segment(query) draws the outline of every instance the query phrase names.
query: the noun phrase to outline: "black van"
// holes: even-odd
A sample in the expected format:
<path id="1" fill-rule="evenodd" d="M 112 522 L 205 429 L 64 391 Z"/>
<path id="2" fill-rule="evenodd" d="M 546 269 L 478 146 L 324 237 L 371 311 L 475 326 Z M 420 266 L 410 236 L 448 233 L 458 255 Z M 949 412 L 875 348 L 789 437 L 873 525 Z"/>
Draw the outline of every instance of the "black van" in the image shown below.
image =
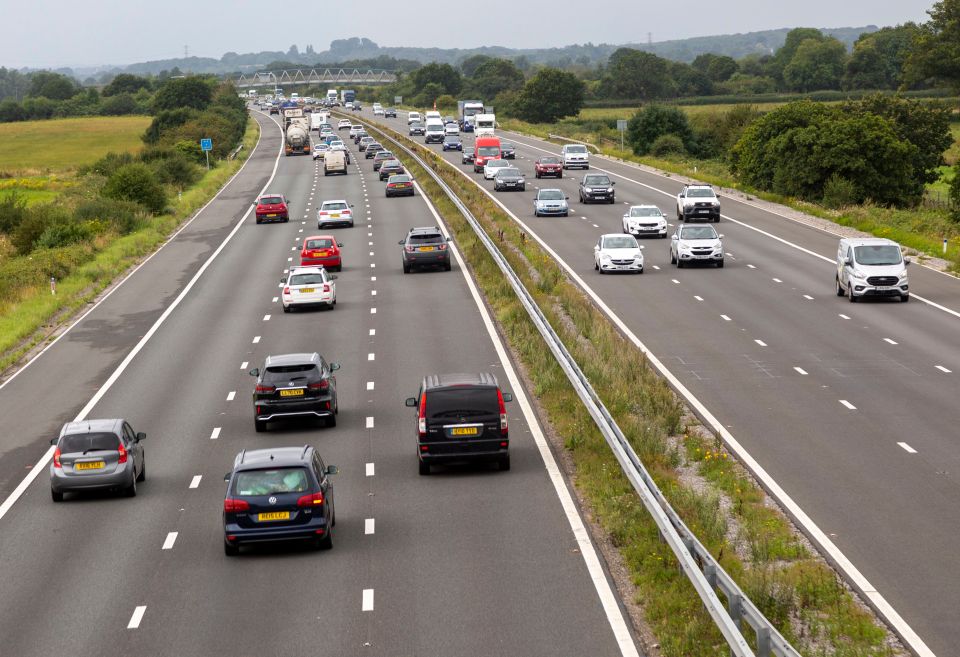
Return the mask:
<path id="1" fill-rule="evenodd" d="M 497 462 L 500 470 L 510 470 L 508 425 L 505 403 L 512 401 L 512 394 L 501 391 L 495 376 L 488 373 L 430 375 L 424 378 L 417 397 L 408 398 L 405 405 L 417 409 L 417 445 L 420 475 L 430 474 L 432 464 L 481 460 Z"/>

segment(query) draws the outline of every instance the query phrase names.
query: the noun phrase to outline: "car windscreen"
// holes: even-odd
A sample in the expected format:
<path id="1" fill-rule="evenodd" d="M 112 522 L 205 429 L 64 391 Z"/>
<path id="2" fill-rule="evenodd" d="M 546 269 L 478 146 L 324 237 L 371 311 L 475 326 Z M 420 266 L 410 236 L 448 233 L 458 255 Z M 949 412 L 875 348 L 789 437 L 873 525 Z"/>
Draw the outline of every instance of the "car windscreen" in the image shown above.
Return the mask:
<path id="1" fill-rule="evenodd" d="M 326 211 L 330 212 L 333 211 L 346 210 L 348 207 L 346 203 L 338 202 L 324 202 L 321 208 L 321 211 Z"/>
<path id="2" fill-rule="evenodd" d="M 262 197 L 260 201 L 261 205 L 277 205 L 283 203 L 282 197 Z"/>
<path id="3" fill-rule="evenodd" d="M 272 469 L 239 471 L 235 474 L 234 479 L 233 494 L 243 496 L 257 496 L 272 495 L 282 493 L 302 493 L 308 491 L 310 487 L 309 477 L 305 468 L 301 467 L 289 467 Z"/>
<path id="4" fill-rule="evenodd" d="M 620 236 L 604 237 L 603 248 L 611 249 L 615 249 L 638 248 L 636 240 L 630 236 L 624 235 Z"/>
<path id="5" fill-rule="evenodd" d="M 494 157 L 498 155 L 500 151 L 499 147 L 495 146 L 482 146 L 478 148 L 478 155 L 485 157 Z"/>
<path id="6" fill-rule="evenodd" d="M 687 190 L 687 197 L 704 198 L 713 198 L 715 195 L 712 189 L 708 188 L 692 188 Z"/>
<path id="7" fill-rule="evenodd" d="M 307 240 L 305 246 L 308 249 L 327 249 L 333 247 L 333 240 L 328 238 L 317 238 Z M 292 277 L 291 282 L 294 280 Z"/>
<path id="8" fill-rule="evenodd" d="M 375 159 L 382 160 L 394 159 L 394 155 L 390 152 L 385 150 L 381 150 L 376 154 Z"/>
<path id="9" fill-rule="evenodd" d="M 118 437 L 111 432 L 103 432 L 99 433 L 69 434 L 60 438 L 59 446 L 62 454 L 73 454 L 78 453 L 83 454 L 88 452 L 109 450 L 114 451 L 118 450 L 119 441 Z"/>
<path id="10" fill-rule="evenodd" d="M 555 157 L 543 157 L 539 159 L 541 164 L 560 164 L 559 158 Z"/>
<path id="11" fill-rule="evenodd" d="M 437 390 L 433 390 L 427 393 L 426 416 L 430 418 L 445 418 L 456 419 L 459 414 L 499 414 L 499 405 L 496 388 L 474 388 L 462 387 Z"/>
<path id="12" fill-rule="evenodd" d="M 383 162 L 382 167 L 387 169 L 394 168 L 400 168 L 402 167 L 401 163 L 397 160 L 393 159 L 388 159 Z"/>
<path id="13" fill-rule="evenodd" d="M 541 190 L 538 195 L 538 200 L 564 200 L 565 196 L 563 192 L 559 190 Z"/>
<path id="14" fill-rule="evenodd" d="M 389 178 L 388 183 L 407 183 L 412 181 L 411 177 L 406 175 L 394 175 Z"/>
<path id="15" fill-rule="evenodd" d="M 587 153 L 587 148 L 584 146 L 569 146 L 565 148 L 565 152 L 570 153 L 576 153 L 580 154 L 583 153 Z"/>
<path id="16" fill-rule="evenodd" d="M 436 243 L 445 241 L 444 237 L 440 234 L 436 233 L 421 233 L 419 234 L 413 234 L 408 236 L 408 242 L 413 244 L 426 243 Z"/>
<path id="17" fill-rule="evenodd" d="M 895 245 L 866 245 L 854 247 L 856 262 L 860 264 L 879 266 L 900 264 L 902 260 L 901 252 L 899 247 Z"/>
<path id="18" fill-rule="evenodd" d="M 445 142 L 448 143 L 460 143 L 461 141 L 459 137 L 455 136 L 449 136 L 445 138 Z"/>
<path id="19" fill-rule="evenodd" d="M 662 213 L 656 208 L 649 208 L 643 207 L 637 208 L 635 207 L 630 209 L 630 217 L 661 217 Z"/>
<path id="20" fill-rule="evenodd" d="M 271 366 L 266 369 L 263 376 L 263 382 L 270 384 L 284 384 L 293 381 L 304 380 L 316 373 L 316 365 L 310 363 L 304 364 L 278 366 Z"/>
<path id="21" fill-rule="evenodd" d="M 501 147 L 502 149 L 507 150 L 515 150 L 515 146 L 511 143 L 507 142 L 502 142 Z"/>
<path id="22" fill-rule="evenodd" d="M 306 273 L 304 274 L 298 274 L 291 277 L 289 281 L 289 286 L 320 285 L 326 282 L 324 279 L 322 274 L 318 273 Z M 310 248 L 322 248 L 320 247 L 307 247 Z"/>
<path id="23" fill-rule="evenodd" d="M 486 166 L 492 169 L 497 168 L 502 168 L 509 167 L 511 164 L 503 160 L 494 159 L 487 162 Z"/>
<path id="24" fill-rule="evenodd" d="M 520 178 L 520 173 L 518 169 L 510 168 L 503 168 L 497 172 L 497 176 L 503 178 Z"/>
<path id="25" fill-rule="evenodd" d="M 716 239 L 718 236 L 713 227 L 709 226 L 684 226 L 681 231 L 681 239 Z"/>
<path id="26" fill-rule="evenodd" d="M 589 176 L 589 175 L 584 178 L 584 185 L 605 186 L 610 186 L 610 181 L 608 177 L 603 175 L 597 175 Z"/>

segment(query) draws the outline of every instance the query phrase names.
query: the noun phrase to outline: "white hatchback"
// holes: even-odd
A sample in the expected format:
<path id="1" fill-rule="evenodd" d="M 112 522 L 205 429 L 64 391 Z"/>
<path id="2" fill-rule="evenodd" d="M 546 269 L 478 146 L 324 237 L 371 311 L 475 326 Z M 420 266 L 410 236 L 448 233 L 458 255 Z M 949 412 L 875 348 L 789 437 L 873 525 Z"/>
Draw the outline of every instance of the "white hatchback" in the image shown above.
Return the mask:
<path id="1" fill-rule="evenodd" d="M 504 168 L 508 168 L 512 166 L 510 162 L 502 159 L 490 159 L 484 164 L 483 173 L 484 179 L 489 180 L 494 179 L 498 170 Z"/>
<path id="2" fill-rule="evenodd" d="M 352 128 L 352 123 L 350 119 L 339 119 L 337 129 L 341 130 L 345 128 Z"/>
<path id="3" fill-rule="evenodd" d="M 594 247 L 595 270 L 603 274 L 615 271 L 622 271 L 633 272 L 642 274 L 644 269 L 644 260 L 641 247 L 633 236 L 620 233 L 602 234 Z"/>
<path id="4" fill-rule="evenodd" d="M 281 279 L 283 286 L 281 300 L 284 313 L 289 313 L 294 307 L 314 305 L 321 305 L 333 309 L 336 304 L 336 275 L 329 275 L 323 267 L 295 267 L 290 270 L 289 276 Z"/>
<path id="5" fill-rule="evenodd" d="M 358 133 L 366 131 L 362 125 L 351 125 L 349 132 L 349 138 L 354 138 Z"/>

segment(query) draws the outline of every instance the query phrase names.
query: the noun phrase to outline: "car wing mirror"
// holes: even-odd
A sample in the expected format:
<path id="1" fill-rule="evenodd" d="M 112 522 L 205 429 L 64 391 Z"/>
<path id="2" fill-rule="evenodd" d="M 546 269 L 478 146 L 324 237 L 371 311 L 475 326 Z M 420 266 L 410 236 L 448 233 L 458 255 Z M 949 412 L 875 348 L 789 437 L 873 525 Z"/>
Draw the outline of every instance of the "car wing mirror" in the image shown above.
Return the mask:
<path id="1" fill-rule="evenodd" d="M 136 437 L 137 441 L 141 441 L 144 440 L 147 436 L 145 432 L 137 432 Z"/>
<path id="2" fill-rule="evenodd" d="M 569 200 L 569 196 L 565 196 L 564 199 L 565 200 Z"/>
<path id="3" fill-rule="evenodd" d="M 511 402 L 513 401 L 513 397 L 512 393 L 508 392 L 504 392 L 502 393 L 503 401 L 506 402 Z"/>
<path id="4" fill-rule="evenodd" d="M 337 245 L 342 248 L 344 245 L 344 243 L 340 242 L 338 242 Z"/>
<path id="5" fill-rule="evenodd" d="M 326 476 L 327 475 L 335 475 L 339 474 L 339 469 L 337 466 L 333 465 L 328 465 L 325 471 Z"/>
<path id="6" fill-rule="evenodd" d="M 448 242 L 451 242 L 452 240 L 452 238 L 448 236 L 444 239 Z"/>
<path id="7" fill-rule="evenodd" d="M 399 245 L 403 245 L 405 244 L 405 240 L 402 240 L 398 242 Z"/>
<path id="8" fill-rule="evenodd" d="M 609 184 L 612 186 L 616 185 L 616 181 L 613 181 Z"/>
<path id="9" fill-rule="evenodd" d="M 249 375 L 256 377 L 259 377 L 260 373 L 259 368 L 254 368 L 249 371 Z"/>
<path id="10" fill-rule="evenodd" d="M 414 397 L 410 397 L 405 400 L 405 406 L 410 407 L 416 407 L 417 405 L 417 399 Z"/>
<path id="11" fill-rule="evenodd" d="M 853 266 L 853 262 L 852 258 L 846 257 L 843 261 L 846 266 Z"/>
<path id="12" fill-rule="evenodd" d="M 328 278 L 328 280 L 337 280 L 338 278 L 338 276 L 336 275 L 330 275 Z"/>
<path id="13" fill-rule="evenodd" d="M 719 234 L 718 238 L 723 240 L 724 236 L 723 234 Z"/>
<path id="14" fill-rule="evenodd" d="M 907 266 L 911 264 L 911 262 L 910 258 L 904 258 L 904 262 L 905 266 Z"/>
<path id="15" fill-rule="evenodd" d="M 282 277 L 280 280 L 280 283 L 284 283 L 284 285 L 287 281 L 287 279 L 286 277 Z"/>
<path id="16" fill-rule="evenodd" d="M 341 368 L 341 364 L 338 362 L 334 362 L 330 363 L 329 368 L 331 372 L 339 370 Z"/>
<path id="17" fill-rule="evenodd" d="M 673 240 L 677 240 L 679 239 L 677 234 L 674 234 L 671 239 Z"/>
<path id="18" fill-rule="evenodd" d="M 51 445 L 57 445 L 59 440 L 59 438 L 51 438 L 49 442 L 50 442 Z"/>
<path id="19" fill-rule="evenodd" d="M 224 480 L 225 482 L 229 482 L 232 473 L 229 472 L 224 475 Z"/>

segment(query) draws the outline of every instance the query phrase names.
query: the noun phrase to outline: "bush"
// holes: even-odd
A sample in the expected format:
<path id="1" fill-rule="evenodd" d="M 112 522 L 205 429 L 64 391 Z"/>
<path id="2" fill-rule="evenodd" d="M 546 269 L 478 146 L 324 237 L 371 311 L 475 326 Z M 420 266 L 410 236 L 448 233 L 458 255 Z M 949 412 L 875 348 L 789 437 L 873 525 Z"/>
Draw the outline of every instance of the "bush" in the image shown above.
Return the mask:
<path id="1" fill-rule="evenodd" d="M 663 157 L 673 155 L 682 155 L 687 153 L 682 139 L 678 136 L 674 134 L 666 134 L 657 137 L 650 148 L 650 154 L 657 157 Z"/>
<path id="2" fill-rule="evenodd" d="M 23 220 L 12 234 L 12 242 L 20 255 L 25 255 L 33 251 L 40 237 L 49 229 L 55 226 L 70 224 L 73 220 L 69 211 L 65 208 L 51 204 L 42 204 L 30 207 Z"/>
<path id="3" fill-rule="evenodd" d="M 954 175 L 950 185 L 949 198 L 951 205 L 951 217 L 955 222 L 960 222 L 960 162 L 954 165 Z"/>
<path id="4" fill-rule="evenodd" d="M 731 150 L 740 138 L 747 127 L 762 115 L 755 107 L 748 105 L 738 105 L 727 111 L 721 111 L 695 114 L 690 120 L 692 128 L 695 134 L 700 156 L 708 158 L 727 158 Z"/>
<path id="5" fill-rule="evenodd" d="M 197 115 L 197 111 L 186 108 L 160 111 L 153 119 L 142 138 L 145 143 L 150 144 L 157 144 L 165 134 L 170 130 L 184 124 Z"/>
<path id="6" fill-rule="evenodd" d="M 21 104 L 12 99 L 8 99 L 0 103 L 0 122 L 10 122 L 26 120 L 27 115 Z"/>
<path id="7" fill-rule="evenodd" d="M 120 166 L 108 179 L 102 193 L 105 197 L 115 199 L 133 201 L 142 205 L 155 214 L 161 213 L 166 205 L 166 193 L 152 170 L 144 164 L 137 163 Z"/>
<path id="8" fill-rule="evenodd" d="M 27 216 L 28 212 L 26 199 L 15 190 L 0 197 L 0 232 L 8 235 L 12 235 Z"/>
<path id="9" fill-rule="evenodd" d="M 131 95 L 125 93 L 105 98 L 100 107 L 100 114 L 111 116 L 118 116 L 134 114 L 139 110 L 138 105 Z"/>
<path id="10" fill-rule="evenodd" d="M 147 215 L 142 206 L 132 201 L 109 199 L 101 197 L 97 197 L 81 203 L 74 212 L 75 220 L 85 222 L 97 222 L 109 224 L 120 235 L 130 233 L 137 229 L 147 221 Z"/>
<path id="11" fill-rule="evenodd" d="M 60 248 L 88 240 L 96 233 L 95 224 L 73 221 L 65 223 L 58 223 L 48 226 L 35 242 L 34 248 Z"/>
<path id="12" fill-rule="evenodd" d="M 626 139 L 636 154 L 641 155 L 649 153 L 653 144 L 657 138 L 663 135 L 671 134 L 679 137 L 688 152 L 696 152 L 696 144 L 693 132 L 689 124 L 686 114 L 678 108 L 659 105 L 650 105 L 640 110 L 629 120 L 627 128 Z"/>
<path id="13" fill-rule="evenodd" d="M 187 187 L 198 180 L 201 174 L 199 167 L 185 156 L 177 152 L 173 155 L 155 160 L 150 164 L 160 182 L 177 186 L 181 188 Z"/>
<path id="14" fill-rule="evenodd" d="M 854 183 L 835 173 L 824 183 L 823 204 L 831 209 L 838 209 L 853 205 L 857 202 L 858 196 L 857 190 Z"/>
<path id="15" fill-rule="evenodd" d="M 115 173 L 120 167 L 134 163 L 136 159 L 134 155 L 128 152 L 114 153 L 116 152 L 110 152 L 88 167 L 81 169 L 81 174 L 91 173 L 95 173 L 105 177 L 109 177 Z"/>
<path id="16" fill-rule="evenodd" d="M 189 160 L 199 164 L 205 163 L 206 157 L 204 153 L 200 148 L 199 144 L 195 142 L 187 140 L 182 140 L 176 142 L 173 146 L 176 152 L 185 157 Z"/>

